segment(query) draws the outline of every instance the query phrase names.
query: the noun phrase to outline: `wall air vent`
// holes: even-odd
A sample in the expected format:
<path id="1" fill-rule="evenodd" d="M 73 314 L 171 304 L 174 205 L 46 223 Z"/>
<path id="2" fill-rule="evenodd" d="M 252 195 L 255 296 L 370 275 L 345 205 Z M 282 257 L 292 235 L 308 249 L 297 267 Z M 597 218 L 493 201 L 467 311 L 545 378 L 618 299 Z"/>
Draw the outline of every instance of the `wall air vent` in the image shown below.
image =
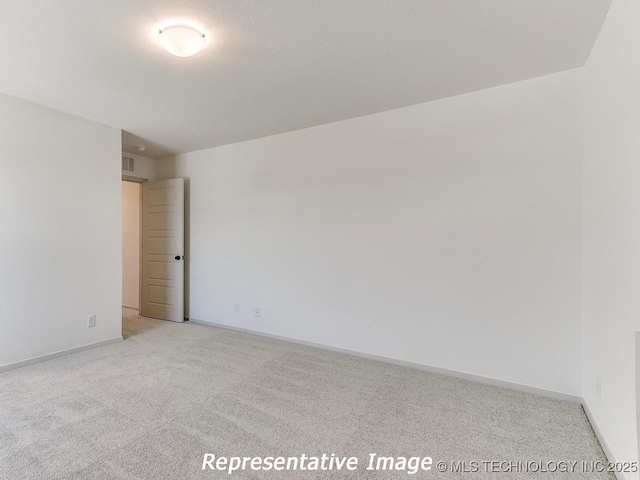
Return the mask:
<path id="1" fill-rule="evenodd" d="M 125 172 L 134 172 L 134 158 L 122 155 L 122 170 Z"/>

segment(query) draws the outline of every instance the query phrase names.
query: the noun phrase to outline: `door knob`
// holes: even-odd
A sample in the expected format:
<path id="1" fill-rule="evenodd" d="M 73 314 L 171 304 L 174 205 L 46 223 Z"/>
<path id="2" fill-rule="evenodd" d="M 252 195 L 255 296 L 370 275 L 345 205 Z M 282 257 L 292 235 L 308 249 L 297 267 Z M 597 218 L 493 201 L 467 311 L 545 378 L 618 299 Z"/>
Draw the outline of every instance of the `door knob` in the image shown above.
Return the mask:
<path id="1" fill-rule="evenodd" d="M 180 260 L 181 258 L 181 256 L 180 255 L 176 255 L 175 258 L 175 260 Z"/>

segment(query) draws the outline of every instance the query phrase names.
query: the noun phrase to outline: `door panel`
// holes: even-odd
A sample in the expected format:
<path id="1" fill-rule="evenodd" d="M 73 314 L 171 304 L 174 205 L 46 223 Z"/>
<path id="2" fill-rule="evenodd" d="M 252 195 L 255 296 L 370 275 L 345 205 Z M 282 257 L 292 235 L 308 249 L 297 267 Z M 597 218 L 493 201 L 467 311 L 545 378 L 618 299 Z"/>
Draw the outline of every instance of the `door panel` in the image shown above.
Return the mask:
<path id="1" fill-rule="evenodd" d="M 146 183 L 142 184 L 142 247 L 141 315 L 156 318 L 178 322 L 184 322 L 184 180 L 180 178 Z"/>

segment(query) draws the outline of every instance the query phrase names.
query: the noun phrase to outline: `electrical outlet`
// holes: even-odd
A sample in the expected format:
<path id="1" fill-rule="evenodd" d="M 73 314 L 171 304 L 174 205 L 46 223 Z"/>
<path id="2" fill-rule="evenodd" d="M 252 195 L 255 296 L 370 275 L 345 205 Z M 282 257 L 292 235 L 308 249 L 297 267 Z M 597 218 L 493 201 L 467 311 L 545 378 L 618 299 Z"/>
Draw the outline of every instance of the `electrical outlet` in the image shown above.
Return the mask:
<path id="1" fill-rule="evenodd" d="M 239 303 L 235 303 L 234 308 L 234 312 L 237 314 L 241 313 L 240 312 L 240 305 Z"/>
<path id="2" fill-rule="evenodd" d="M 260 318 L 260 309 L 259 307 L 255 307 L 254 310 L 254 317 L 256 318 Z"/>
<path id="3" fill-rule="evenodd" d="M 598 399 L 601 399 L 602 391 L 601 380 L 598 376 L 596 379 L 596 392 Z"/>
<path id="4" fill-rule="evenodd" d="M 87 327 L 95 327 L 96 323 L 96 315 L 89 315 L 87 318 Z"/>

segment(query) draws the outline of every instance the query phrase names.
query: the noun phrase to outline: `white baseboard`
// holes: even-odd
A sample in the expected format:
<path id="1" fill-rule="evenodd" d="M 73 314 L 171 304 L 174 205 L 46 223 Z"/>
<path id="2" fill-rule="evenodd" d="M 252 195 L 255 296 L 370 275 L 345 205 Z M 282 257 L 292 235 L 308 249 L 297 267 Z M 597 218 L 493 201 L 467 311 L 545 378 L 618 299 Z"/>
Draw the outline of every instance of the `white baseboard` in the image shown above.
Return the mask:
<path id="1" fill-rule="evenodd" d="M 138 311 L 139 313 L 139 307 L 130 306 L 126 305 L 122 305 L 122 309 L 132 310 L 134 311 Z"/>
<path id="2" fill-rule="evenodd" d="M 123 341 L 123 337 L 119 336 L 111 339 L 82 346 L 45 355 L 6 365 L 0 366 L 0 373 L 1 373 L 50 360 L 64 356 L 116 343 Z"/>
<path id="3" fill-rule="evenodd" d="M 605 438 L 603 433 L 598 424 L 585 399 L 582 399 L 582 405 L 583 409 L 602 448 L 609 462 L 616 463 L 615 457 Z M 619 472 L 614 472 L 618 480 L 627 480 L 623 473 Z"/>
<path id="4" fill-rule="evenodd" d="M 284 336 L 272 334 L 234 326 L 191 318 L 190 322 L 204 325 L 208 325 L 263 337 L 280 340 L 346 354 L 397 365 L 445 375 L 477 382 L 534 394 L 575 403 L 583 403 L 583 398 L 577 395 L 554 391 L 517 383 L 482 376 L 409 361 L 362 352 L 329 345 L 306 341 Z"/>

